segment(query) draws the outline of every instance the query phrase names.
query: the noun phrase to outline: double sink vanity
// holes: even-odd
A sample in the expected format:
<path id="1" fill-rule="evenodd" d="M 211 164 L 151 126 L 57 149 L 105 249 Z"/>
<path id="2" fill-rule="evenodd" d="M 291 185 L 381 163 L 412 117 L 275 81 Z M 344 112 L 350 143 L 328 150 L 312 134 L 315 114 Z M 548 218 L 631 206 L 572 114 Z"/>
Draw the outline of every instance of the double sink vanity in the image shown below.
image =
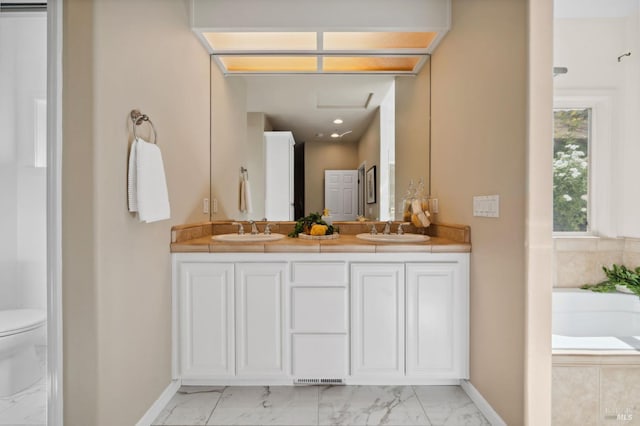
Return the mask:
<path id="1" fill-rule="evenodd" d="M 294 222 L 277 222 L 270 225 L 271 236 L 284 235 L 271 241 L 262 233 L 251 235 L 249 223 L 243 223 L 244 235 L 238 235 L 238 227 L 230 222 L 207 222 L 174 227 L 172 231 L 173 303 L 173 377 L 185 384 L 264 384 L 268 385 L 304 383 L 389 384 L 457 384 L 468 376 L 470 231 L 468 227 L 432 224 L 427 240 L 412 227 L 406 228 L 407 241 L 389 241 L 397 230 L 398 222 L 391 224 L 391 234 L 382 234 L 385 222 L 339 222 L 340 236 L 335 239 L 309 240 L 285 236 L 293 229 Z M 369 235 L 374 225 L 380 238 L 362 239 L 362 234 Z M 257 223 L 258 230 L 264 230 L 265 223 Z"/>

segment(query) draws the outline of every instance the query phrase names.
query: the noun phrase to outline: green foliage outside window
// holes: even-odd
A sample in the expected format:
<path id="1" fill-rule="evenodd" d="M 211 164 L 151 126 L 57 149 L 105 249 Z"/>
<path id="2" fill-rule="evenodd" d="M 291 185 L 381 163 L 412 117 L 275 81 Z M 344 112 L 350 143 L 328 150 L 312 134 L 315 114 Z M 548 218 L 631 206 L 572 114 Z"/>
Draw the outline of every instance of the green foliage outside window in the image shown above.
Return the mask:
<path id="1" fill-rule="evenodd" d="M 554 143 L 553 180 L 554 232 L 585 232 L 589 230 L 588 217 L 588 185 L 589 160 L 588 156 L 589 148 L 590 116 L 590 109 L 559 109 L 554 111 Z"/>

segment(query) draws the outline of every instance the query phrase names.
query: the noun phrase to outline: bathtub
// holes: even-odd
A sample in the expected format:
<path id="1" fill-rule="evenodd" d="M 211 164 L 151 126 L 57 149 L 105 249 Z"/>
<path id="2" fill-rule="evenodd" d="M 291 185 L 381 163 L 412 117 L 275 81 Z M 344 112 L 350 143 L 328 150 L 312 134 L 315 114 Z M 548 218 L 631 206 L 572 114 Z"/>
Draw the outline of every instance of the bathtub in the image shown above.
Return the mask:
<path id="1" fill-rule="evenodd" d="M 566 353 L 570 352 L 579 353 L 589 352 L 640 353 L 640 298 L 634 294 L 614 293 L 597 293 L 589 290 L 573 289 L 554 289 L 553 293 L 552 340 L 552 346 L 554 353 Z"/>

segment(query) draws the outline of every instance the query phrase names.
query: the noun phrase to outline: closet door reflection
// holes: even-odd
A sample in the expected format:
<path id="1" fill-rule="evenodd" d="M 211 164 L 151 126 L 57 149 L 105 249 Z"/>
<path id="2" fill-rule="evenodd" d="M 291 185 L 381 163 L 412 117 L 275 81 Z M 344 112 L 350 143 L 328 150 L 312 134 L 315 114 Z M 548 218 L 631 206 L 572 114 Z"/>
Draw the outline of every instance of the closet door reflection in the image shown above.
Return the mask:
<path id="1" fill-rule="evenodd" d="M 265 217 L 270 221 L 289 221 L 294 220 L 294 183 L 293 179 L 294 175 L 294 143 L 293 133 L 284 131 L 282 132 L 264 132 L 265 154 Z"/>

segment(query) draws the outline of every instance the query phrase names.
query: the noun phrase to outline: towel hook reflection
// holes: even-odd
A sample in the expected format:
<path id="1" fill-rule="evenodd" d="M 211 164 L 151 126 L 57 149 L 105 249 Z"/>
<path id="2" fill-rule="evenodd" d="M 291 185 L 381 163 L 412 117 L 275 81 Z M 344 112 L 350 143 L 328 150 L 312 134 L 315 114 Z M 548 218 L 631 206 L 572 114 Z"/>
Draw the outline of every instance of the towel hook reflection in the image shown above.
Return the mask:
<path id="1" fill-rule="evenodd" d="M 148 122 L 151 126 L 153 133 L 153 141 L 149 141 L 155 144 L 157 143 L 157 132 L 155 126 L 146 114 L 143 114 L 138 110 L 133 109 L 130 113 L 130 117 L 133 124 L 133 129 L 134 139 L 137 139 L 136 128 L 144 122 Z"/>
<path id="2" fill-rule="evenodd" d="M 621 62 L 623 58 L 631 56 L 631 52 L 629 52 L 631 51 L 627 52 L 617 57 L 618 62 Z"/>

